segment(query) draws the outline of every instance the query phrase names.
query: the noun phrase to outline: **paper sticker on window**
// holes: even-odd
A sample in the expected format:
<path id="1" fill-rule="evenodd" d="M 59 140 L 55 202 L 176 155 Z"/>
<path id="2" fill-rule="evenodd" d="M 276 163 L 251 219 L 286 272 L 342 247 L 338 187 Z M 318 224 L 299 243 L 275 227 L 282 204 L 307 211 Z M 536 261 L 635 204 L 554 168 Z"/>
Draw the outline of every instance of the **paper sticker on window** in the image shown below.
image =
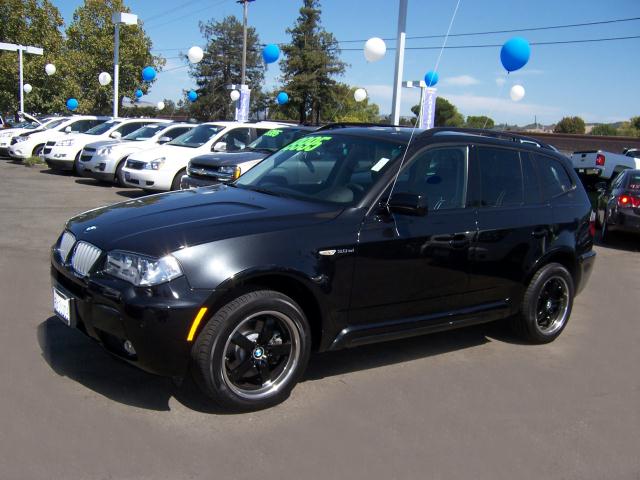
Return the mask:
<path id="1" fill-rule="evenodd" d="M 371 168 L 372 171 L 377 172 L 381 170 L 389 161 L 390 159 L 383 157 L 379 160 L 379 161 L 374 164 Z"/>
<path id="2" fill-rule="evenodd" d="M 333 138 L 329 136 L 314 136 L 312 137 L 304 137 L 299 139 L 285 147 L 281 150 L 290 151 L 300 151 L 309 152 L 315 150 L 327 141 Z"/>
<path id="3" fill-rule="evenodd" d="M 282 132 L 282 130 L 274 129 L 272 130 L 270 130 L 265 133 L 264 132 L 264 136 L 269 137 L 275 137 L 279 136 Z"/>

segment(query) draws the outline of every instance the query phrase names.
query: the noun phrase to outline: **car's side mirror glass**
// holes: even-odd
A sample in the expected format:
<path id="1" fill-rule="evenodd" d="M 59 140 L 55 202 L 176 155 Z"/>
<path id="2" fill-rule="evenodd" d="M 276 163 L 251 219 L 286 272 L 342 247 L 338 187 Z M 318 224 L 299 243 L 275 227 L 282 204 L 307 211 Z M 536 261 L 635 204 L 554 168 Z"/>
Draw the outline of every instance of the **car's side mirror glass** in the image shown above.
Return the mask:
<path id="1" fill-rule="evenodd" d="M 425 216 L 428 211 L 428 205 L 426 196 L 417 194 L 407 193 L 394 193 L 389 200 L 388 207 L 390 212 L 404 215 L 417 216 Z"/>
<path id="2" fill-rule="evenodd" d="M 158 141 L 159 144 L 163 144 L 168 142 L 171 141 L 171 138 L 166 136 L 162 136 L 164 137 L 160 137 Z"/>
<path id="3" fill-rule="evenodd" d="M 121 137 L 121 133 L 116 131 L 115 131 L 110 134 L 110 135 L 111 138 L 116 139 L 120 139 Z"/>
<path id="4" fill-rule="evenodd" d="M 64 132 L 66 133 L 70 133 L 72 130 L 71 126 L 67 126 L 66 128 L 65 126 Z"/>
<path id="5" fill-rule="evenodd" d="M 217 152 L 226 152 L 227 150 L 227 146 L 226 142 L 221 142 L 218 142 L 213 146 L 212 151 Z"/>

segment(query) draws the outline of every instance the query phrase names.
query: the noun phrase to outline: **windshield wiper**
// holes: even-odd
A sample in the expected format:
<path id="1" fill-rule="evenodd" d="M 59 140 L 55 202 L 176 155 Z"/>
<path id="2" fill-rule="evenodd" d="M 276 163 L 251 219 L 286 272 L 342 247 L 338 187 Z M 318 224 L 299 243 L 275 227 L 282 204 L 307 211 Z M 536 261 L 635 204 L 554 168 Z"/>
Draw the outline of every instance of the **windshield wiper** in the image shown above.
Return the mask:
<path id="1" fill-rule="evenodd" d="M 254 191 L 265 194 L 279 197 L 283 197 L 286 195 L 263 188 L 251 185 L 243 185 L 243 187 L 249 190 Z"/>
<path id="2" fill-rule="evenodd" d="M 270 153 L 272 153 L 277 150 L 264 147 L 247 147 L 245 150 L 257 152 Z"/>

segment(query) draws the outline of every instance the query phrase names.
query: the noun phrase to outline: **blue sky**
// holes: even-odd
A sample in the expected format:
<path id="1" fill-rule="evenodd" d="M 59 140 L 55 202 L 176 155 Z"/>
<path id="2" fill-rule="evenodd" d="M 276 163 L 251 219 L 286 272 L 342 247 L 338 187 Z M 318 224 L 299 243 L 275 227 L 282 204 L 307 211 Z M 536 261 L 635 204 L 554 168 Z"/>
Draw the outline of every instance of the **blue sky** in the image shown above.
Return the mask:
<path id="1" fill-rule="evenodd" d="M 639 62 L 640 39 L 618 41 L 532 47 L 531 61 L 520 71 L 512 73 L 501 88 L 499 84 L 505 77 L 499 61 L 499 48 L 484 48 L 445 50 L 438 69 L 440 76 L 438 94 L 452 101 L 464 115 L 491 115 L 496 121 L 523 124 L 532 123 L 535 115 L 541 123 L 552 123 L 565 115 L 579 115 L 589 122 L 613 122 L 640 115 Z M 476 32 L 579 23 L 635 17 L 640 17 L 640 0 L 535 0 L 461 0 L 451 33 Z M 130 0 L 126 2 L 145 24 L 145 29 L 153 41 L 154 51 L 168 58 L 166 70 L 183 65 L 177 54 L 193 45 L 203 45 L 197 22 L 233 15 L 241 17 L 242 7 L 233 0 L 190 0 L 178 2 L 151 0 Z M 374 37 L 393 38 L 396 34 L 399 0 L 322 0 L 323 25 L 341 41 Z M 372 101 L 378 103 L 384 113 L 390 112 L 395 52 L 390 50 L 382 61 L 371 64 L 365 61 L 362 51 L 363 43 L 340 43 L 343 49 L 342 58 L 351 65 L 342 80 L 352 85 L 366 88 Z M 530 42 L 555 41 L 640 35 L 640 20 L 613 24 L 529 32 L 450 38 L 447 45 L 501 44 L 514 35 L 525 36 Z M 288 40 L 286 30 L 297 18 L 301 0 L 257 0 L 250 4 L 249 24 L 255 27 L 263 43 L 282 43 Z M 407 36 L 443 34 L 449 25 L 457 0 L 409 0 Z M 146 100 L 154 102 L 163 98 L 178 99 L 183 89 L 193 86 L 185 68 L 161 73 Z M 408 50 L 406 54 L 404 80 L 418 80 L 435 65 L 439 50 Z M 78 0 L 53 0 L 69 23 L 73 12 L 82 2 Z M 403 89 L 402 113 L 407 114 L 418 98 L 417 90 Z M 516 83 L 524 85 L 526 97 L 516 104 L 509 99 L 509 88 Z M 443 39 L 414 39 L 407 42 L 407 47 L 440 46 Z M 277 84 L 280 73 L 277 64 L 271 64 L 267 73 L 267 88 Z M 387 41 L 387 47 L 395 47 L 395 41 Z"/>

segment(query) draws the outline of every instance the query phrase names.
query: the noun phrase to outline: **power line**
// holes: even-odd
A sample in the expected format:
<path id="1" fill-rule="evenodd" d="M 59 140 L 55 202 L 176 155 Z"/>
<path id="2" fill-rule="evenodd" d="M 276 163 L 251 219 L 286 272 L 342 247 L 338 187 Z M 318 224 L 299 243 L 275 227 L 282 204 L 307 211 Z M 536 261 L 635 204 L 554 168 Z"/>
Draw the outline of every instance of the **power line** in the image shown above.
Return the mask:
<path id="1" fill-rule="evenodd" d="M 168 9 L 160 12 L 154 15 L 152 15 L 144 19 L 145 24 L 155 19 L 163 16 L 167 14 L 172 13 L 176 10 L 175 7 L 174 8 Z M 186 6 L 203 1 L 204 0 L 190 0 L 182 5 L 181 7 L 183 10 Z"/>
<path id="2" fill-rule="evenodd" d="M 226 3 L 232 0 L 222 0 L 222 1 L 212 5 L 209 5 L 203 8 L 196 10 L 190 12 L 180 16 L 174 17 L 167 21 L 162 23 L 151 25 L 155 28 L 171 24 L 178 20 L 189 17 L 195 14 L 206 10 L 210 10 L 212 8 Z"/>

